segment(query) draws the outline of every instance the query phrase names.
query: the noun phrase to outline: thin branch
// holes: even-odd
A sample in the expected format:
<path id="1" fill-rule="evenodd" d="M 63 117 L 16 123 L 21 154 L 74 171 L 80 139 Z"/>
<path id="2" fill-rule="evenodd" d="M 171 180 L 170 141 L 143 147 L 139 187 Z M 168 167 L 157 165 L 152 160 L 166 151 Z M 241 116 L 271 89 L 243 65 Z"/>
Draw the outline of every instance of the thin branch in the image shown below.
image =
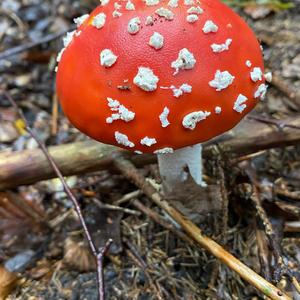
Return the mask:
<path id="1" fill-rule="evenodd" d="M 221 197 L 222 201 L 222 209 L 223 213 L 222 218 L 222 233 L 221 231 L 222 237 L 222 241 L 225 245 L 227 241 L 227 236 L 226 236 L 228 225 L 228 207 L 229 205 L 228 192 L 226 188 L 225 177 L 223 166 L 222 167 L 221 163 L 219 159 L 217 162 L 217 167 L 220 178 Z"/>
<path id="2" fill-rule="evenodd" d="M 138 262 L 138 266 L 144 271 L 148 269 L 149 267 L 146 262 L 142 257 L 141 255 L 135 246 L 128 240 L 124 238 L 123 241 L 134 256 L 137 260 Z"/>
<path id="3" fill-rule="evenodd" d="M 124 212 L 122 213 L 138 216 L 139 216 L 142 214 L 138 211 L 134 210 L 126 208 L 125 208 L 118 206 L 109 204 L 105 204 L 103 203 L 99 200 L 95 198 L 93 198 L 92 200 L 100 209 L 116 211 Z"/>
<path id="4" fill-rule="evenodd" d="M 277 73 L 273 73 L 272 83 L 271 84 L 276 88 L 283 93 L 290 99 L 300 108 L 300 92 L 295 89 Z"/>
<path id="5" fill-rule="evenodd" d="M 148 280 L 149 284 L 155 295 L 157 300 L 163 300 L 165 299 L 161 293 L 160 289 L 159 289 L 150 275 L 149 268 L 149 267 L 142 257 L 139 253 L 135 246 L 128 241 L 129 240 L 124 239 L 123 241 L 127 247 L 129 249 L 125 249 L 126 253 L 131 260 L 143 271 L 145 275 Z"/>
<path id="6" fill-rule="evenodd" d="M 58 99 L 56 92 L 52 98 L 52 110 L 51 127 L 51 135 L 54 136 L 57 134 L 58 130 L 58 112 L 59 110 Z"/>
<path id="7" fill-rule="evenodd" d="M 262 293 L 268 297 L 275 300 L 291 300 L 291 298 L 275 286 L 271 284 L 228 252 L 213 240 L 203 234 L 201 230 L 193 223 L 168 203 L 162 196 L 145 178 L 135 167 L 132 163 L 119 155 L 115 155 L 114 162 L 115 165 L 123 175 L 129 179 L 143 191 L 155 204 L 168 213 L 171 218 L 181 226 L 182 230 L 186 232 L 199 246 L 203 247 L 243 278 L 247 282 L 258 289 Z"/>
<path id="8" fill-rule="evenodd" d="M 281 130 L 285 128 L 289 128 L 296 129 L 300 130 L 300 126 L 295 125 L 291 124 L 285 123 L 285 121 L 276 119 L 265 118 L 265 117 L 249 115 L 250 116 L 247 116 L 248 119 L 253 120 L 267 124 L 275 125 L 276 126 Z"/>
<path id="9" fill-rule="evenodd" d="M 155 221 L 155 222 L 168 230 L 179 237 L 181 239 L 191 244 L 192 245 L 194 245 L 194 241 L 181 231 L 174 226 L 174 225 L 167 221 L 155 211 L 149 208 L 136 199 L 135 199 L 130 203 L 133 205 L 149 217 Z"/>
<path id="10" fill-rule="evenodd" d="M 43 152 L 51 166 L 60 180 L 63 186 L 66 193 L 71 200 L 74 206 L 84 231 L 85 236 L 88 242 L 90 248 L 96 260 L 97 264 L 98 290 L 99 296 L 99 300 L 104 300 L 105 294 L 104 290 L 103 275 L 103 257 L 108 250 L 113 240 L 108 240 L 105 246 L 97 251 L 97 250 L 84 218 L 78 201 L 73 193 L 69 187 L 66 181 L 54 160 L 49 153 L 45 145 L 41 141 L 34 131 L 30 127 L 22 110 L 18 106 L 14 100 L 9 93 L 5 92 L 3 93 L 19 115 L 22 120 L 24 121 L 26 130 L 32 137 L 37 143 Z"/>
<path id="11" fill-rule="evenodd" d="M 294 275 L 292 278 L 292 282 L 297 291 L 297 292 L 300 296 L 300 285 L 298 281 Z"/>
<path id="12" fill-rule="evenodd" d="M 138 197 L 142 194 L 140 190 L 136 190 L 136 191 L 131 192 L 127 194 L 126 194 L 119 199 L 115 201 L 114 202 L 115 205 L 120 205 L 124 203 L 128 202 L 134 198 Z"/>
<path id="13" fill-rule="evenodd" d="M 16 55 L 29 50 L 42 44 L 50 42 L 60 37 L 65 34 L 68 30 L 63 30 L 65 31 L 62 31 L 50 34 L 46 36 L 35 42 L 30 42 L 26 44 L 20 45 L 6 50 L 0 53 L 0 60 L 6 59 L 11 56 Z"/>
<path id="14" fill-rule="evenodd" d="M 256 219 L 255 222 L 255 231 L 257 244 L 258 250 L 258 254 L 260 265 L 260 271 L 265 278 L 269 281 L 273 280 L 272 279 L 270 267 L 269 256 L 269 249 L 266 234 L 259 226 L 260 224 L 259 225 Z"/>
<path id="15" fill-rule="evenodd" d="M 20 32 L 21 30 L 23 34 L 24 33 L 26 29 L 26 26 L 22 20 L 17 14 L 10 10 L 2 8 L 0 8 L 0 14 L 6 15 L 6 16 L 10 18 L 16 23 L 19 28 Z"/>
<path id="16" fill-rule="evenodd" d="M 56 174 L 60 180 L 63 186 L 65 191 L 68 196 L 72 201 L 79 218 L 84 230 L 84 232 L 89 243 L 91 249 L 96 258 L 97 256 L 97 251 L 91 236 L 88 229 L 80 208 L 79 204 L 76 198 L 68 186 L 64 178 L 53 159 L 49 154 L 46 147 L 45 146 L 40 140 L 34 131 L 32 130 L 28 124 L 24 114 L 22 110 L 21 110 L 13 99 L 8 93 L 4 92 L 4 94 L 8 100 L 12 105 L 26 125 L 26 130 L 38 144 L 41 149 L 46 157 L 49 163 L 54 170 Z"/>
<path id="17" fill-rule="evenodd" d="M 252 194 L 250 198 L 255 206 L 259 217 L 262 223 L 265 228 L 265 232 L 270 246 L 273 251 L 275 261 L 275 265 L 274 278 L 275 282 L 279 282 L 284 274 L 290 279 L 292 284 L 294 285 L 296 289 L 299 287 L 299 284 L 290 268 L 286 265 L 283 258 L 281 246 L 277 238 L 272 224 L 268 217 L 266 212 L 263 207 L 259 189 L 254 182 L 252 185 Z"/>
<path id="18" fill-rule="evenodd" d="M 111 245 L 113 241 L 112 239 L 109 239 L 104 246 L 100 248 L 98 253 L 97 254 L 97 269 L 98 279 L 98 283 L 99 291 L 98 289 L 99 296 L 99 300 L 105 300 L 105 292 L 104 281 L 103 266 L 103 262 L 105 254 L 108 252 Z"/>
<path id="19" fill-rule="evenodd" d="M 285 263 L 283 257 L 281 244 L 279 240 L 273 225 L 267 214 L 267 213 L 263 206 L 263 201 L 261 197 L 260 186 L 254 169 L 249 162 L 243 162 L 240 166 L 244 169 L 250 180 L 252 184 L 244 184 L 244 188 L 248 191 L 246 193 L 250 195 L 249 197 L 253 204 L 256 210 L 259 219 L 264 228 L 265 235 L 268 240 L 269 247 L 272 249 L 275 262 L 275 266 L 274 277 L 275 282 L 279 282 L 282 276 L 286 275 L 290 278 L 294 277 L 291 271 Z"/>

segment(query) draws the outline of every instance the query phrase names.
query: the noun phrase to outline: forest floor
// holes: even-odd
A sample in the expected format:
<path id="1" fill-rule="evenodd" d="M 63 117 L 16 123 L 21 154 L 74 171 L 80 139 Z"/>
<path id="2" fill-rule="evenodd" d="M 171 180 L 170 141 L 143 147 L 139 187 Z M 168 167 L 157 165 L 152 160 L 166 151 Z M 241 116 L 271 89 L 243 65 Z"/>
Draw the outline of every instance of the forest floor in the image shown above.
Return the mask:
<path id="1" fill-rule="evenodd" d="M 262 295 L 206 251 L 181 239 L 155 222 L 146 214 L 141 213 L 130 201 L 118 204 L 124 195 L 139 190 L 117 171 L 108 169 L 90 174 L 68 177 L 67 181 L 81 204 L 85 218 L 97 245 L 103 245 L 110 236 L 114 242 L 104 262 L 104 274 L 107 299 L 242 299 L 262 299 Z M 229 201 L 224 210 L 217 209 L 203 212 L 196 195 L 186 213 L 192 219 L 196 210 L 199 214 L 195 221 L 204 232 L 253 269 L 288 292 L 295 299 L 300 299 L 295 287 L 291 282 L 291 274 L 300 281 L 300 149 L 299 144 L 262 151 L 243 159 L 242 163 L 233 165 L 217 156 L 204 160 L 206 180 L 216 191 L 215 198 L 224 201 L 218 192 L 223 185 Z M 73 299 L 97 299 L 96 273 L 94 260 L 85 241 L 79 221 L 71 202 L 66 195 L 59 180 L 53 179 L 0 192 L 0 300 L 8 294 L 8 299 Z M 0 150 L 7 152 L 38 148 L 36 142 L 23 130 L 17 115 L 10 105 L 2 91 L 8 92 L 23 110 L 28 121 L 47 146 L 64 144 L 87 139 L 69 124 L 58 107 L 54 89 L 56 56 L 62 45 L 60 38 L 30 49 L 19 54 L 0 60 Z M 254 30 L 262 42 L 267 70 L 274 72 L 275 82 L 270 87 L 266 100 L 260 103 L 252 114 L 270 120 L 299 116 L 300 102 L 291 91 L 300 91 L 300 1 L 296 0 L 292 9 L 273 11 L 266 7 L 249 6 L 245 9 L 237 8 Z M 16 46 L 39 40 L 51 33 L 70 29 L 73 18 L 88 12 L 97 5 L 99 1 L 43 0 L 2 0 L 0 4 L 0 53 Z M 260 188 L 259 198 L 267 214 L 268 221 L 273 224 L 275 234 L 268 238 L 257 211 L 246 190 L 247 186 L 253 186 L 253 179 Z M 157 164 L 150 164 L 140 169 L 145 176 L 159 183 Z M 140 193 L 136 193 L 136 198 L 168 221 L 167 215 Z M 120 209 L 116 210 L 105 208 L 106 204 L 120 205 Z M 277 252 L 283 259 L 282 264 L 278 264 Z"/>

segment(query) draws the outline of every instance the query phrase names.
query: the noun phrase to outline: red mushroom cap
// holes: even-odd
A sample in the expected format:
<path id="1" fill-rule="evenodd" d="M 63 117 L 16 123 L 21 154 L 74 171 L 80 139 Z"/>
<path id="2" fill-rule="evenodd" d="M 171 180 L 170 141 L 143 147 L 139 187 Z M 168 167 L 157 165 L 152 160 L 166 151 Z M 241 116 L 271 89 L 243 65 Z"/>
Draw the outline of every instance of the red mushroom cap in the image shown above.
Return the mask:
<path id="1" fill-rule="evenodd" d="M 105 1 L 88 16 L 84 16 L 75 20 L 79 26 L 76 32 L 71 33 L 65 41 L 65 47 L 60 55 L 57 79 L 57 93 L 65 113 L 70 120 L 79 130 L 98 141 L 119 146 L 134 151 L 144 152 L 167 153 L 179 148 L 206 141 L 232 128 L 264 97 L 266 90 L 262 53 L 260 46 L 253 32 L 243 20 L 229 8 L 217 0 L 203 0 L 200 5 L 198 0 L 172 0 L 168 2 L 156 0 L 132 1 Z"/>

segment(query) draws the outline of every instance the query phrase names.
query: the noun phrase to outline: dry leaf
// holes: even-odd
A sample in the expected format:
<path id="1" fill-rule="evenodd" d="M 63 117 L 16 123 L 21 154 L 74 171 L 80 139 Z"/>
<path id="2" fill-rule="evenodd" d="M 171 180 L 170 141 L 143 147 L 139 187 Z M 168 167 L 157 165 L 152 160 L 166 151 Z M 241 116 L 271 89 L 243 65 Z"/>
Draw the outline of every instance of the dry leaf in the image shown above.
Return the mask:
<path id="1" fill-rule="evenodd" d="M 12 142 L 18 138 L 19 134 L 15 127 L 13 123 L 5 121 L 0 121 L 0 142 L 3 143 L 7 143 Z"/>
<path id="2" fill-rule="evenodd" d="M 7 296 L 11 293 L 14 288 L 16 287 L 18 278 L 17 277 L 15 274 L 10 272 L 4 268 L 5 267 L 0 266 L 0 300 L 5 300 Z"/>
<path id="3" fill-rule="evenodd" d="M 70 266 L 71 267 L 82 272 L 86 272 L 95 270 L 96 266 L 95 258 L 94 257 L 90 249 L 86 243 L 85 240 L 81 239 L 71 238 L 70 237 L 65 240 L 64 249 L 64 255 L 63 262 Z"/>
<path id="4" fill-rule="evenodd" d="M 272 12 L 272 10 L 270 7 L 261 5 L 260 6 L 256 5 L 249 5 L 244 8 L 244 12 L 248 15 L 252 17 L 254 19 L 259 19 L 264 18 Z"/>
<path id="5" fill-rule="evenodd" d="M 192 177 L 189 176 L 188 180 L 176 186 L 171 193 L 167 195 L 167 199 L 173 205 L 180 211 L 188 217 L 195 222 L 197 222 L 201 216 L 206 215 L 209 213 L 216 213 L 222 209 L 222 200 L 220 187 L 215 185 L 210 185 L 207 187 L 202 187 L 196 184 Z"/>

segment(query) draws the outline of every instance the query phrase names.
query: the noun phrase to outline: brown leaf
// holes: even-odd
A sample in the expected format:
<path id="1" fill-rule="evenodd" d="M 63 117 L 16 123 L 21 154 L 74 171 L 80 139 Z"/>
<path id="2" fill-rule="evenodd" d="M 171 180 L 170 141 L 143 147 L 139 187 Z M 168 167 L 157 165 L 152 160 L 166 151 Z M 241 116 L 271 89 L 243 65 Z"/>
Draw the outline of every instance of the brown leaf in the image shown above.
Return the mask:
<path id="1" fill-rule="evenodd" d="M 4 143 L 8 143 L 12 142 L 19 137 L 19 133 L 16 127 L 15 128 L 15 123 L 18 118 L 16 113 L 13 109 L 9 108 L 0 108 L 0 142 Z"/>
<path id="2" fill-rule="evenodd" d="M 44 221 L 45 216 L 42 211 L 36 208 L 37 204 L 32 201 L 32 202 L 25 199 L 20 195 L 10 192 L 0 192 L 0 244 L 3 249 L 8 249 L 8 256 L 16 255 L 17 253 L 21 252 L 25 249 L 35 249 L 46 239 L 45 232 L 49 231 Z M 27 235 L 23 233 L 27 231 Z"/>
<path id="3" fill-rule="evenodd" d="M 70 266 L 71 267 L 81 272 L 95 271 L 96 265 L 95 259 L 90 249 L 86 243 L 85 240 L 81 239 L 77 239 L 73 237 L 71 239 L 70 237 L 65 240 L 64 249 L 64 255 L 63 262 Z"/>
<path id="4" fill-rule="evenodd" d="M 260 19 L 264 18 L 272 12 L 272 10 L 270 7 L 261 5 L 260 6 L 256 5 L 249 5 L 245 7 L 244 10 L 245 13 L 250 16 L 254 19 Z"/>
<path id="5" fill-rule="evenodd" d="M 222 203 L 221 190 L 219 186 L 215 185 L 210 185 L 206 187 L 202 187 L 196 184 L 190 175 L 188 180 L 176 186 L 171 193 L 166 196 L 167 200 L 173 205 L 180 211 L 188 217 L 195 222 L 199 221 L 199 218 L 204 215 L 211 213 L 216 213 L 222 209 Z"/>
<path id="6" fill-rule="evenodd" d="M 11 293 L 14 288 L 16 287 L 18 278 L 17 277 L 15 274 L 10 272 L 4 268 L 5 267 L 0 266 L 0 300 L 5 300 L 7 296 Z"/>
<path id="7" fill-rule="evenodd" d="M 3 143 L 8 143 L 13 141 L 18 138 L 19 134 L 16 128 L 13 123 L 5 121 L 0 121 L 0 142 Z"/>

